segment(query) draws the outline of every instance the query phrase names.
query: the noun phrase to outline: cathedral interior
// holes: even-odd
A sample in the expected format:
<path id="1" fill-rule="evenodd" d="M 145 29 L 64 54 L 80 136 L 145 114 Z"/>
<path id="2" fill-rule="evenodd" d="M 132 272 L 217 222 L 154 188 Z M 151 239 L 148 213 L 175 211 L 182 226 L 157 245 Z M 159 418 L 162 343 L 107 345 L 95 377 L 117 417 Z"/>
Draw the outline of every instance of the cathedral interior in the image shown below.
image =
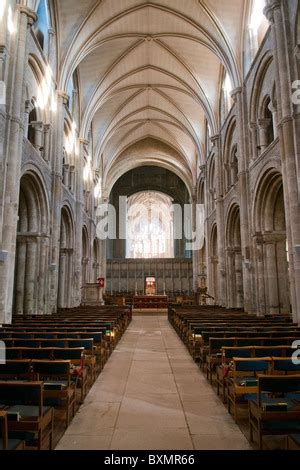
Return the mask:
<path id="1" fill-rule="evenodd" d="M 0 404 L 0 449 L 119 450 L 137 449 L 212 450 L 300 449 L 300 260 L 300 4 L 298 0 L 0 0 Z M 27 407 L 35 408 L 37 428 L 26 428 Z M 37 395 L 44 406 L 44 415 L 35 403 Z M 261 394 L 269 392 L 268 401 L 261 406 Z M 266 418 L 267 410 L 274 412 L 273 422 Z M 299 396 L 291 403 L 290 391 Z"/>

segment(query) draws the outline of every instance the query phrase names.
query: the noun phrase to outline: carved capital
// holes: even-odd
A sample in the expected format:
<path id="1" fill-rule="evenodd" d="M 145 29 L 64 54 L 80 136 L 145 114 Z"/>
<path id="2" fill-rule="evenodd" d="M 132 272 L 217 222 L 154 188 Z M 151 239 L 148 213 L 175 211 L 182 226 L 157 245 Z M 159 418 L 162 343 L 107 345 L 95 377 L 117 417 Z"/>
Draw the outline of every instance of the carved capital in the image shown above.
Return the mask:
<path id="1" fill-rule="evenodd" d="M 268 5 L 266 5 L 263 11 L 264 14 L 270 23 L 274 23 L 274 13 L 277 9 L 281 8 L 282 2 L 282 0 L 269 0 L 269 1 Z"/>
<path id="2" fill-rule="evenodd" d="M 58 98 L 61 99 L 64 105 L 68 105 L 67 104 L 69 100 L 69 95 L 63 91 L 62 90 L 58 90 L 57 93 Z"/>
<path id="3" fill-rule="evenodd" d="M 20 8 L 20 12 L 21 14 L 25 14 L 27 17 L 28 25 L 31 26 L 36 22 L 37 18 L 37 14 L 31 9 L 26 6 L 21 5 Z"/>
<path id="4" fill-rule="evenodd" d="M 238 87 L 234 89 L 233 89 L 230 94 L 231 97 L 234 102 L 236 103 L 239 95 L 241 95 L 243 90 L 242 87 Z"/>

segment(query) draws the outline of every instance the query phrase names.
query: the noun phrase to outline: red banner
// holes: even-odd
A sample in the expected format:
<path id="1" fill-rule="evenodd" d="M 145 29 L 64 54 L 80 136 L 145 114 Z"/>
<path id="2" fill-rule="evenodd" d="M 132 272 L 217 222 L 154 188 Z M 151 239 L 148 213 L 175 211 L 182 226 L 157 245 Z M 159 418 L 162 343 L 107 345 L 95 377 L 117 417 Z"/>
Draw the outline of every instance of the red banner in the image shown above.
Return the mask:
<path id="1" fill-rule="evenodd" d="M 104 288 L 105 282 L 105 278 L 98 278 L 99 286 L 99 288 Z"/>

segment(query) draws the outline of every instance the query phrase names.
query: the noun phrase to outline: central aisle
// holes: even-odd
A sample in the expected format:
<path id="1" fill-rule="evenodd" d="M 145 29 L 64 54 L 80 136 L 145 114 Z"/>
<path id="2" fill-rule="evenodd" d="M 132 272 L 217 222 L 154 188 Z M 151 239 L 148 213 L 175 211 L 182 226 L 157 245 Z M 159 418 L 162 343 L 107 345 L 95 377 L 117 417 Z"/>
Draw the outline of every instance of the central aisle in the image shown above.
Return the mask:
<path id="1" fill-rule="evenodd" d="M 107 363 L 71 424 L 57 447 L 58 450 L 145 450 L 150 449 L 165 450 L 220 449 L 245 450 L 250 448 L 247 440 L 232 419 L 206 379 L 192 359 L 165 316 L 136 316 Z"/>

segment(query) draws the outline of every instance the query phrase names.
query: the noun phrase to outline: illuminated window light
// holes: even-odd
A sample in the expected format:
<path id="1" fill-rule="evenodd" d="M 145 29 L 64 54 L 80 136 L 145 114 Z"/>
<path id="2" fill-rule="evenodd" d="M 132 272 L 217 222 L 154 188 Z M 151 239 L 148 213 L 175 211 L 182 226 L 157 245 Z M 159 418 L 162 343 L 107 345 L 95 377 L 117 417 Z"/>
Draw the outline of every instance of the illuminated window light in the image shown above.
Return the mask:
<path id="1" fill-rule="evenodd" d="M 227 95 L 228 96 L 230 96 L 230 94 L 232 90 L 232 85 L 230 77 L 228 73 L 227 72 L 225 78 L 223 88 Z"/>
<path id="2" fill-rule="evenodd" d="M 83 179 L 86 183 L 91 177 L 91 173 L 92 175 L 91 168 L 91 160 L 89 156 L 88 160 L 85 165 L 83 171 Z"/>
<path id="3" fill-rule="evenodd" d="M 1 22 L 4 16 L 4 14 L 6 7 L 6 0 L 2 0 L 1 2 L 0 0 L 0 20 Z"/>
<path id="4" fill-rule="evenodd" d="M 52 88 L 52 73 L 51 66 L 47 65 L 44 78 L 43 79 L 41 84 L 38 89 L 37 104 L 37 106 L 41 109 L 45 109 L 47 106 L 49 102 L 51 96 L 52 96 L 52 103 L 50 103 L 52 109 L 52 105 L 54 98 L 54 94 L 51 95 Z"/>
<path id="5" fill-rule="evenodd" d="M 265 17 L 263 13 L 263 10 L 266 4 L 266 0 L 253 0 L 252 9 L 251 20 L 250 18 L 249 28 L 253 30 L 256 34 L 260 26 L 265 19 Z"/>
<path id="6" fill-rule="evenodd" d="M 15 29 L 13 17 L 13 15 L 12 11 L 11 6 L 9 6 L 8 11 L 7 19 L 7 23 L 8 31 L 12 34 L 14 33 Z"/>
<path id="7" fill-rule="evenodd" d="M 51 111 L 54 113 L 58 112 L 57 111 L 57 101 L 55 96 L 54 91 L 52 91 L 51 100 Z"/>
<path id="8" fill-rule="evenodd" d="M 99 179 L 94 189 L 94 198 L 97 199 L 101 197 L 101 179 Z"/>

